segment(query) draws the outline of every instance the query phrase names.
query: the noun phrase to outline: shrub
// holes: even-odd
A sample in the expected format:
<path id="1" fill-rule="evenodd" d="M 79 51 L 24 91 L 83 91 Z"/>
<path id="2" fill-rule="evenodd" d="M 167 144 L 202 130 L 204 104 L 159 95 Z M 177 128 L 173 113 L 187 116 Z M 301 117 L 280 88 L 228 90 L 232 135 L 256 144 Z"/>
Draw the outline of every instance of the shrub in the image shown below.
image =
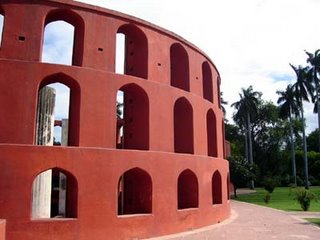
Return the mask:
<path id="1" fill-rule="evenodd" d="M 266 204 L 268 204 L 270 201 L 271 197 L 271 193 L 267 192 L 264 197 L 263 199 Z"/>
<path id="2" fill-rule="evenodd" d="M 294 199 L 298 201 L 301 207 L 304 211 L 308 211 L 309 208 L 311 203 L 311 200 L 315 199 L 315 195 L 311 192 L 303 188 L 302 188 L 295 190 L 295 197 Z"/>
<path id="3" fill-rule="evenodd" d="M 277 178 L 267 177 L 265 177 L 262 183 L 265 190 L 269 192 L 270 193 L 272 193 L 273 192 L 275 187 L 278 185 L 278 181 Z"/>

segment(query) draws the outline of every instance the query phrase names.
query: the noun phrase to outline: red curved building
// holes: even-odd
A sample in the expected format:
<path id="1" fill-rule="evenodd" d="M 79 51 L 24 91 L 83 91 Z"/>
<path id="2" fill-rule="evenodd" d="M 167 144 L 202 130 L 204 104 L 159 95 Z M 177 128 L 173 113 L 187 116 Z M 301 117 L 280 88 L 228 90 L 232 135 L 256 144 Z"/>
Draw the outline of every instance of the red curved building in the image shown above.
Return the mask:
<path id="1" fill-rule="evenodd" d="M 225 159 L 223 124 L 223 114 L 220 107 L 220 77 L 215 65 L 200 49 L 173 33 L 139 19 L 113 11 L 72 1 L 58 0 L 1 0 L 0 11 L 3 21 L 0 51 L 0 240 L 4 239 L 4 231 L 6 231 L 6 240 L 22 240 L 138 239 L 164 235 L 185 231 L 217 223 L 227 218 L 230 214 L 228 163 Z M 39 118 L 39 112 L 43 102 L 39 99 L 43 88 L 53 83 L 60 83 L 70 90 L 70 99 L 66 146 L 51 146 L 38 143 L 39 130 L 47 128 Z M 42 59 L 45 29 L 47 25 L 57 21 L 64 21 L 74 27 L 71 65 L 45 63 Z M 124 35 L 124 74 L 116 73 L 116 34 Z M 41 195 L 36 188 L 45 181 L 41 179 L 48 171 L 50 182 L 47 186 L 50 195 Z M 121 91 L 123 98 L 123 116 L 117 116 L 117 94 Z M 46 133 L 51 141 L 54 133 Z M 38 202 L 46 206 L 39 210 Z M 59 127 L 62 122 L 54 121 Z"/>

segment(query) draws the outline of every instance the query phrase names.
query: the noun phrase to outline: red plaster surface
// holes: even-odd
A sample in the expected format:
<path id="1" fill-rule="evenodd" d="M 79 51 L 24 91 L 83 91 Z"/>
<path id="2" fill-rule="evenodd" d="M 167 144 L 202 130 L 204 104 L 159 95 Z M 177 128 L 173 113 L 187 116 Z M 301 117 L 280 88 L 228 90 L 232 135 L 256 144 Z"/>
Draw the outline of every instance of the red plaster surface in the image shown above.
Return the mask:
<path id="1" fill-rule="evenodd" d="M 6 229 L 6 221 L 1 219 L 0 219 L 0 240 L 5 240 L 6 238 L 5 239 Z"/>
<path id="2" fill-rule="evenodd" d="M 223 114 L 218 104 L 220 79 L 217 71 L 211 60 L 196 47 L 176 35 L 144 21 L 116 12 L 71 1 L 54 0 L 56 1 L 9 1 L 3 0 L 0 4 L 5 20 L 0 54 L 0 219 L 6 219 L 6 228 L 7 240 L 46 240 L 123 239 L 144 238 L 189 230 L 220 222 L 230 216 L 230 204 L 227 191 L 228 163 L 224 158 Z M 57 79 L 72 88 L 72 110 L 70 116 L 71 126 L 69 147 L 34 146 L 38 88 Z M 72 174 L 77 181 L 78 192 L 77 207 L 77 218 L 71 219 L 66 218 L 31 220 L 32 182 L 38 174 L 50 168 L 59 168 Z M 73 19 L 63 19 L 84 27 L 77 36 L 81 36 L 76 45 L 80 45 L 80 52 L 74 55 L 74 66 L 66 66 L 57 64 L 41 63 L 41 56 L 44 24 L 51 19 L 65 18 L 66 12 L 59 9 L 67 9 L 78 16 Z M 128 149 L 116 149 L 117 120 L 116 115 L 116 95 L 118 90 L 132 85 L 127 84 L 134 84 L 145 92 L 148 102 L 147 120 L 143 126 L 148 127 L 148 134 L 140 133 L 133 127 L 134 136 L 143 142 L 129 143 Z M 117 196 L 118 182 L 123 173 L 133 168 L 140 168 L 150 175 L 152 182 L 152 212 L 148 214 L 117 215 Z M 115 39 L 119 28 L 126 24 L 134 25 L 146 36 L 148 46 L 147 66 L 137 65 L 138 73 L 125 75 L 115 74 Z M 174 122 L 174 104 L 181 96 L 191 104 L 193 131 L 187 137 L 193 136 L 192 154 L 174 153 Z M 189 91 L 170 86 L 170 46 L 178 42 L 186 51 L 189 61 Z M 178 210 L 177 195 L 177 183 L 180 172 L 189 169 L 196 175 L 198 183 L 198 208 Z M 214 147 L 216 157 L 208 156 L 207 131 L 206 115 L 209 110 L 214 111 L 216 124 Z M 213 88 L 213 103 L 203 97 L 202 62 L 207 62 L 212 74 Z M 222 204 L 212 205 L 212 175 L 217 170 L 221 173 Z M 0 240 L 5 229 L 0 221 Z M 18 40 L 22 35 L 26 40 Z M 59 14 L 52 14 L 53 9 Z M 146 59 L 145 52 L 141 58 Z M 99 53 L 98 48 L 104 49 Z"/>

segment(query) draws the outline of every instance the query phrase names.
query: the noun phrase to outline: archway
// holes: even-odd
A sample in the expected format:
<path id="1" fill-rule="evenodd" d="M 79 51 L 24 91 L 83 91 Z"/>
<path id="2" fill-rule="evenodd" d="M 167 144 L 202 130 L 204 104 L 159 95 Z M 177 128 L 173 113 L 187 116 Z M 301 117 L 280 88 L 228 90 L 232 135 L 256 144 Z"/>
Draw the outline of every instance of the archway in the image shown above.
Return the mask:
<path id="1" fill-rule="evenodd" d="M 178 178 L 178 187 L 177 191 L 178 195 L 178 209 L 194 208 L 198 208 L 199 203 L 198 202 L 198 194 L 199 196 L 198 189 L 198 183 L 197 176 L 189 169 L 187 169 L 180 173 L 180 174 Z"/>
<path id="2" fill-rule="evenodd" d="M 118 184 L 118 215 L 135 214 L 152 213 L 152 181 L 150 175 L 145 171 L 139 168 L 132 168 L 124 173 L 119 179 Z"/>
<path id="3" fill-rule="evenodd" d="M 116 52 L 120 53 L 117 57 L 116 63 L 116 68 L 118 72 L 124 74 L 138 77 L 148 79 L 148 41 L 146 35 L 139 28 L 132 24 L 126 24 L 121 26 L 118 30 L 117 35 L 117 45 Z M 123 69 L 123 72 L 117 65 L 120 64 Z M 121 41 L 123 43 L 120 45 Z"/>
<path id="4" fill-rule="evenodd" d="M 213 175 L 212 178 L 212 204 L 222 204 L 222 185 L 221 176 L 218 170 L 216 170 Z"/>
<path id="5" fill-rule="evenodd" d="M 45 171 L 37 175 L 33 182 L 32 189 L 32 219 L 43 218 L 53 218 L 57 217 L 70 218 L 77 218 L 77 203 L 78 187 L 76 178 L 70 173 L 64 170 L 58 168 L 54 168 Z"/>
<path id="6" fill-rule="evenodd" d="M 207 61 L 204 61 L 202 65 L 202 72 L 203 90 L 203 97 L 209 101 L 213 103 L 213 90 L 212 75 L 210 67 Z"/>
<path id="7" fill-rule="evenodd" d="M 117 115 L 117 129 L 116 138 L 117 148 L 131 149 L 148 150 L 149 148 L 149 101 L 148 97 L 146 93 L 142 88 L 135 84 L 127 84 L 119 89 L 122 93 L 123 100 L 121 108 L 122 112 L 121 116 Z"/>
<path id="8" fill-rule="evenodd" d="M 81 66 L 82 64 L 83 53 L 84 43 L 84 21 L 79 15 L 74 12 L 67 9 L 57 9 L 59 10 L 54 10 L 48 13 L 45 20 L 44 39 L 42 54 L 42 61 L 45 62 Z"/>
<path id="9" fill-rule="evenodd" d="M 177 153 L 187 153 L 192 154 L 194 153 L 193 136 L 193 110 L 191 105 L 187 99 L 183 97 L 182 97 L 177 100 L 176 101 L 174 107 L 174 151 Z"/>
<path id="10" fill-rule="evenodd" d="M 171 86 L 182 89 L 186 91 L 190 91 L 189 74 L 189 60 L 188 55 L 186 51 L 181 44 L 177 43 L 175 43 L 171 45 L 170 50 L 170 60 Z"/>

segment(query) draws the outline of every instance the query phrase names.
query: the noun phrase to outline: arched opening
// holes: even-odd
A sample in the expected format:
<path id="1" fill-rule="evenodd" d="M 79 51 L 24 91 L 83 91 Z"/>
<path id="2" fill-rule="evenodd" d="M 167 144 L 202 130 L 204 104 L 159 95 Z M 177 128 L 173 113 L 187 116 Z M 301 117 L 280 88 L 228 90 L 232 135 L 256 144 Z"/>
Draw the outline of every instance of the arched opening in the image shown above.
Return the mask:
<path id="1" fill-rule="evenodd" d="M 42 53 L 42 61 L 45 62 L 61 64 L 81 66 L 82 64 L 83 53 L 84 37 L 84 22 L 82 18 L 78 15 L 70 10 L 65 9 L 63 10 L 54 10 L 50 12 L 47 16 L 45 20 L 44 41 Z"/>
<path id="2" fill-rule="evenodd" d="M 59 73 L 47 77 L 41 82 L 38 93 L 36 124 L 36 130 L 35 143 L 38 145 L 49 145 L 78 146 L 79 142 L 78 135 L 79 137 L 79 125 L 80 103 L 80 88 L 76 81 L 64 74 Z"/>
<path id="3" fill-rule="evenodd" d="M 135 84 L 128 84 L 120 88 L 120 91 L 118 91 L 117 99 L 118 103 L 117 112 L 117 129 L 116 138 L 117 148 L 129 149 L 148 150 L 149 148 L 149 101 L 148 97 L 146 93 L 142 88 Z M 121 103 L 121 101 L 121 94 L 123 99 Z"/>
<path id="4" fill-rule="evenodd" d="M 77 218 L 77 200 L 78 190 L 77 181 L 75 177 L 71 174 L 61 169 L 57 168 L 53 168 L 43 172 L 37 175 L 33 182 L 32 189 L 32 219 L 47 218 Z"/>
<path id="5" fill-rule="evenodd" d="M 212 204 L 222 204 L 222 185 L 221 176 L 218 170 L 216 170 L 213 175 L 212 178 Z"/>
<path id="6" fill-rule="evenodd" d="M 178 196 L 178 209 L 194 208 L 198 208 L 198 194 L 199 196 L 198 189 L 198 182 L 197 177 L 194 172 L 188 169 L 187 169 L 180 173 L 180 174 L 178 178 L 178 190 L 177 188 Z"/>
<path id="7" fill-rule="evenodd" d="M 188 55 L 186 51 L 181 44 L 177 43 L 175 43 L 171 45 L 170 50 L 170 59 L 171 81 L 171 86 L 182 89 L 186 91 L 190 91 L 189 74 L 189 62 Z"/>
<path id="8" fill-rule="evenodd" d="M 1 7 L 0 5 L 0 48 L 2 44 L 2 40 L 4 25 L 4 13 Z"/>
<path id="9" fill-rule="evenodd" d="M 212 75 L 210 67 L 207 61 L 204 61 L 202 65 L 203 89 L 203 97 L 209 101 L 213 103 L 213 90 Z"/>
<path id="10" fill-rule="evenodd" d="M 138 77 L 148 79 L 148 41 L 146 35 L 137 27 L 131 24 L 125 24 L 118 29 L 116 55 L 117 53 L 116 64 L 116 71 L 124 74 Z"/>
<path id="11" fill-rule="evenodd" d="M 192 154 L 194 153 L 193 138 L 193 110 L 191 105 L 187 99 L 183 97 L 181 97 L 175 102 L 174 109 L 174 151 L 177 153 L 187 153 Z"/>
<path id="12" fill-rule="evenodd" d="M 143 214 L 152 213 L 152 180 L 149 174 L 145 171 L 139 168 L 132 168 L 124 173 L 119 179 L 118 184 L 118 215 L 133 214 Z"/>
<path id="13" fill-rule="evenodd" d="M 217 137 L 216 122 L 216 118 L 214 113 L 212 109 L 210 109 L 207 113 L 206 119 L 207 123 L 207 146 L 208 156 L 217 157 Z"/>

